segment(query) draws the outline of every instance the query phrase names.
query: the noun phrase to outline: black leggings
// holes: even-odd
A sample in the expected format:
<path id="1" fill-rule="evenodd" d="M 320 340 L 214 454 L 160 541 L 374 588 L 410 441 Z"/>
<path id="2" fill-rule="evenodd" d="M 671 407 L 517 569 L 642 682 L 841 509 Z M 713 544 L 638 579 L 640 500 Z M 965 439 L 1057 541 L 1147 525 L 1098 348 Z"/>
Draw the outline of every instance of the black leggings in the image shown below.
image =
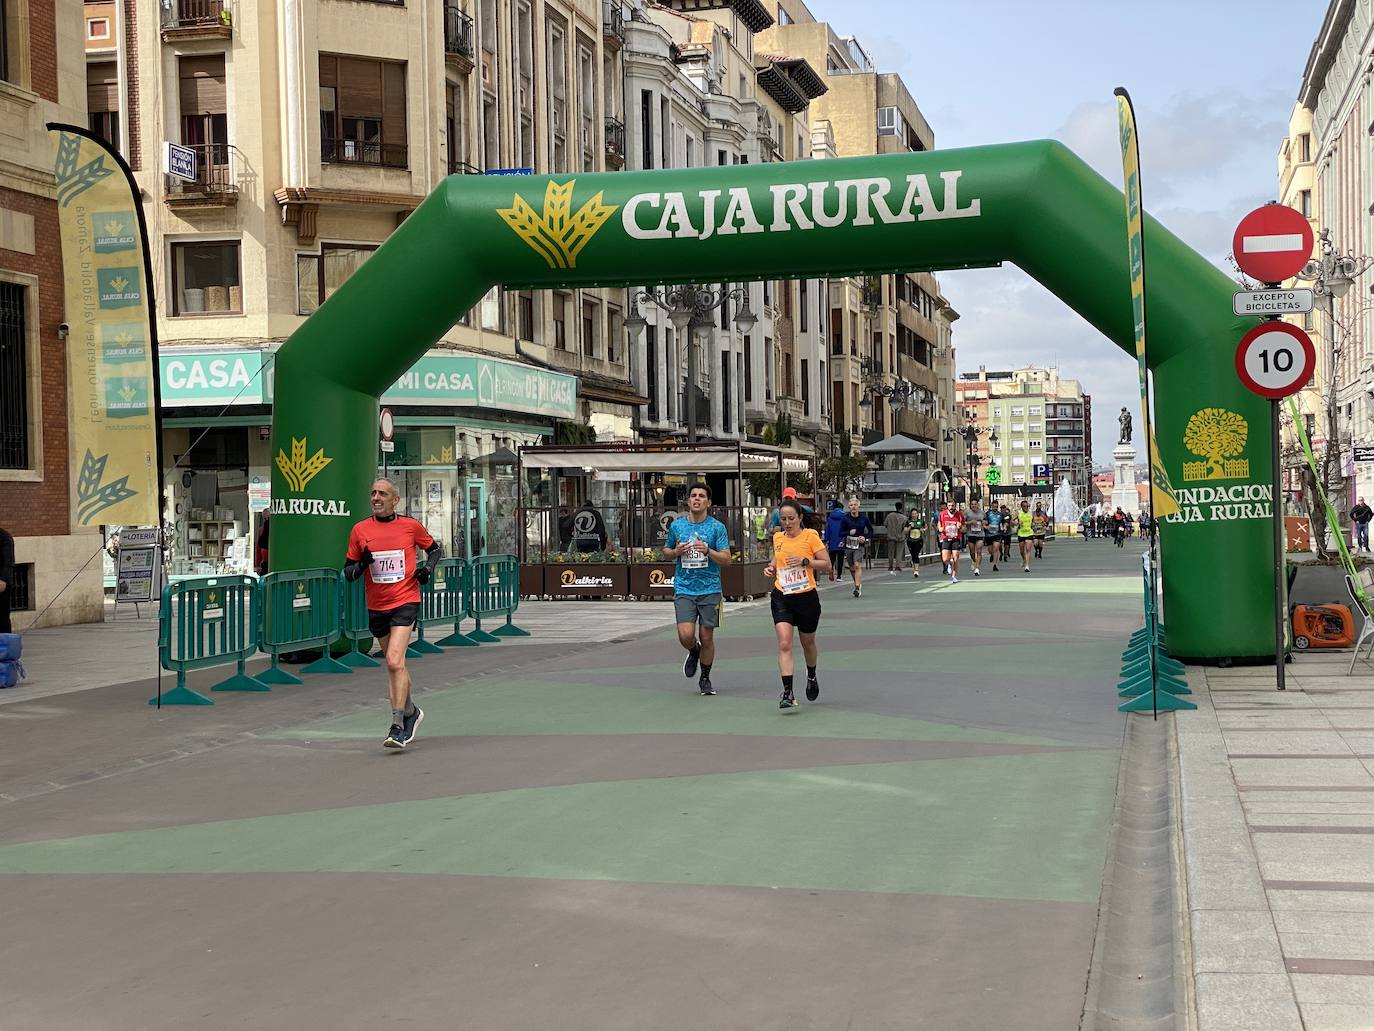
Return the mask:
<path id="1" fill-rule="evenodd" d="M 923 543 L 921 540 L 914 540 L 908 539 L 907 544 L 910 557 L 913 565 L 918 567 L 920 563 Z"/>

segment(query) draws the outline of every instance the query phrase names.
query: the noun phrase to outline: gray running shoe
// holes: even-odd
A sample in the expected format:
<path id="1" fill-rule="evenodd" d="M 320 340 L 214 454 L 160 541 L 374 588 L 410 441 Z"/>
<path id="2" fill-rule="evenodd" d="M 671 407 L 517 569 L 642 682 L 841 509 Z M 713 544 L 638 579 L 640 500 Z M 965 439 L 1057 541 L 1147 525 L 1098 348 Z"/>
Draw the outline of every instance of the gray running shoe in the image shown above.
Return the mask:
<path id="1" fill-rule="evenodd" d="M 403 729 L 400 725 L 394 724 L 390 727 L 388 734 L 383 743 L 384 747 L 400 749 L 405 747 L 406 741 L 405 735 Z"/>

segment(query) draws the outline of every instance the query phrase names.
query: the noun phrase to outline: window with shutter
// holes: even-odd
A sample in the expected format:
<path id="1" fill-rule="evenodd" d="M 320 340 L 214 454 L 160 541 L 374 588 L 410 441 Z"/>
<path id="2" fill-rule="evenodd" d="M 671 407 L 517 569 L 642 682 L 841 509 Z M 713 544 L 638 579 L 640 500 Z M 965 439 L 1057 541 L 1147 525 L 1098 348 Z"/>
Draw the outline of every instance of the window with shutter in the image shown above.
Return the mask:
<path id="1" fill-rule="evenodd" d="M 408 137 L 405 64 L 339 55 L 320 54 L 321 161 L 404 167 L 408 164 Z"/>

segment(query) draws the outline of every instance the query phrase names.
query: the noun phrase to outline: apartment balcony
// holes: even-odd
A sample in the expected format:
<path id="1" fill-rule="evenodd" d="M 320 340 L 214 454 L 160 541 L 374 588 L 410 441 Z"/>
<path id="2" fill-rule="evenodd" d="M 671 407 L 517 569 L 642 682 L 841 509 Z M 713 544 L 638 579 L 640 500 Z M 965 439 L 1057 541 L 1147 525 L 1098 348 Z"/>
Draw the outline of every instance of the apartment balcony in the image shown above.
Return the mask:
<path id="1" fill-rule="evenodd" d="M 470 73 L 475 67 L 474 27 L 473 19 L 457 7 L 448 6 L 444 7 L 444 42 L 446 63 L 455 68 L 463 75 Z"/>
<path id="2" fill-rule="evenodd" d="M 777 399 L 777 411 L 779 416 L 787 415 L 794 424 L 805 418 L 803 414 L 804 406 L 802 399 L 784 396 Z"/>
<path id="3" fill-rule="evenodd" d="M 626 126 L 621 120 L 607 117 L 605 121 L 605 165 L 608 170 L 620 170 L 624 168 L 626 159 Z"/>
<path id="4" fill-rule="evenodd" d="M 408 146 L 404 144 L 387 144 L 363 141 L 330 139 L 321 139 L 321 161 L 326 164 L 332 163 L 376 166 L 405 169 L 408 162 Z"/>
<path id="5" fill-rule="evenodd" d="M 240 171 L 242 167 L 241 156 L 234 146 L 226 144 L 207 144 L 185 147 L 196 154 L 196 178 L 190 181 L 166 174 L 164 202 L 170 207 L 177 210 L 216 209 L 234 206 L 238 203 Z"/>
<path id="6" fill-rule="evenodd" d="M 624 45 L 625 37 L 624 11 L 619 0 L 608 0 L 603 5 L 602 33 L 603 44 L 607 49 L 618 50 Z"/>
<path id="7" fill-rule="evenodd" d="M 164 43 L 203 39 L 230 39 L 232 34 L 232 14 L 230 6 L 225 0 L 161 0 L 161 38 Z"/>
<path id="8" fill-rule="evenodd" d="M 466 162 L 455 160 L 450 160 L 447 166 L 449 175 L 468 174 L 472 174 L 479 175 L 484 174 L 482 170 Z"/>

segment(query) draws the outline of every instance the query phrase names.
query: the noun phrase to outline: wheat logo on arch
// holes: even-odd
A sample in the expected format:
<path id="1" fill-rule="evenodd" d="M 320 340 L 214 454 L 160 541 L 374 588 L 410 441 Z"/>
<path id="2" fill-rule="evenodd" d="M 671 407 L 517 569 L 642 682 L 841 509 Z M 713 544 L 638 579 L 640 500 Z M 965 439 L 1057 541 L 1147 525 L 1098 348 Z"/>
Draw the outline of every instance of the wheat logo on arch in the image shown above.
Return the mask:
<path id="1" fill-rule="evenodd" d="M 1248 422 L 1240 415 L 1224 408 L 1214 407 L 1199 410 L 1190 418 L 1185 429 L 1183 442 L 1190 451 L 1205 460 L 1183 463 L 1183 480 L 1188 481 L 1248 478 L 1250 474 L 1250 460 L 1237 457 L 1243 453 L 1248 439 Z"/>
<path id="2" fill-rule="evenodd" d="M 291 454 L 290 459 L 280 448 L 275 461 L 292 491 L 298 493 L 303 492 L 307 484 L 334 459 L 325 456 L 322 448 L 317 450 L 311 457 L 306 457 L 307 438 L 293 438 L 291 442 Z"/>
<path id="3" fill-rule="evenodd" d="M 571 200 L 576 179 L 571 179 L 562 185 L 551 181 L 546 186 L 542 214 L 536 212 L 524 198 L 515 194 L 510 208 L 496 210 L 502 219 L 553 268 L 574 268 L 579 253 L 599 230 L 618 206 L 603 204 L 603 194 L 600 190 L 575 212 L 571 212 Z"/>

